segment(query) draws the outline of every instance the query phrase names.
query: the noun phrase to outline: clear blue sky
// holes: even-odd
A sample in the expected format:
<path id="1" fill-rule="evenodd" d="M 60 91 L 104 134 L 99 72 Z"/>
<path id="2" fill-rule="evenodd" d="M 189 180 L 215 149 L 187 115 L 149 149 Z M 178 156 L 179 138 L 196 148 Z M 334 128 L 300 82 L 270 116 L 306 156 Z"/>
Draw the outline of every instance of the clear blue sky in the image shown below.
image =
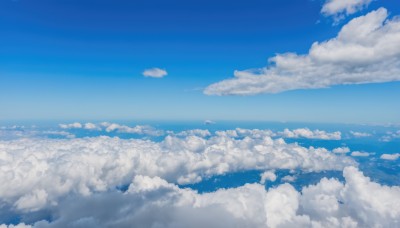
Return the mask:
<path id="1" fill-rule="evenodd" d="M 313 42 L 326 40 L 336 36 L 341 27 L 350 19 L 381 7 L 386 7 L 392 16 L 400 14 L 400 2 L 396 0 L 376 0 L 368 8 L 346 18 L 337 25 L 333 25 L 333 19 L 320 14 L 323 1 L 311 0 L 248 0 L 244 1 L 188 0 L 105 1 L 99 0 L 0 0 L 0 120 L 92 119 L 96 120 L 109 119 L 194 120 L 246 120 L 332 122 L 400 122 L 400 82 L 373 84 L 336 86 L 326 89 L 298 90 L 274 94 L 266 94 L 251 96 L 208 96 L 203 94 L 202 89 L 215 82 L 232 77 L 233 71 L 264 67 L 268 59 L 277 53 L 294 52 L 301 54 L 307 52 Z M 149 78 L 142 75 L 144 69 L 158 67 L 169 71 L 165 78 Z"/>

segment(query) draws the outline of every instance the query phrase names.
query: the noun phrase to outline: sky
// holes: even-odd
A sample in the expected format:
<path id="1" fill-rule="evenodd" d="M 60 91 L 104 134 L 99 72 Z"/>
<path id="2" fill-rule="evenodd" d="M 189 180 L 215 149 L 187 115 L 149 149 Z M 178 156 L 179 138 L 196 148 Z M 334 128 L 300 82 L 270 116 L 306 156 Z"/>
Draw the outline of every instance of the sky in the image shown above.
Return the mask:
<path id="1" fill-rule="evenodd" d="M 383 13 L 381 6 L 387 10 L 387 20 L 397 20 L 395 15 L 400 15 L 400 2 L 392 0 L 377 0 L 360 7 L 337 13 L 332 9 L 324 7 L 324 1 L 311 0 L 183 1 L 171 1 L 153 0 L 146 1 L 58 0 L 0 0 L 0 120 L 101 120 L 105 119 L 146 120 L 207 120 L 284 121 L 361 123 L 399 123 L 400 109 L 398 102 L 400 95 L 399 53 L 400 47 L 392 45 L 394 53 L 383 49 L 382 54 L 374 49 L 373 58 L 360 60 L 364 70 L 359 78 L 350 77 L 357 65 L 343 67 L 343 80 L 336 76 L 336 71 L 325 70 L 325 66 L 333 63 L 309 51 L 314 42 L 322 43 L 337 37 L 342 28 L 354 19 L 375 11 L 378 18 Z M 235 72 L 246 72 L 250 69 L 261 69 L 267 76 L 272 72 L 285 80 L 288 66 L 272 60 L 272 68 L 266 68 L 274 56 L 288 52 L 297 54 L 294 64 L 300 79 L 286 84 L 278 80 L 272 82 L 260 73 L 250 72 L 248 78 L 253 84 L 249 87 L 244 78 L 237 77 Z M 355 33 L 341 39 L 337 47 L 347 47 Z M 362 41 L 372 36 L 379 43 L 381 35 L 355 37 Z M 370 70 L 368 61 L 383 63 Z M 310 60 L 317 67 L 302 73 L 308 66 Z M 268 86 L 256 91 L 252 85 L 263 85 L 264 81 Z M 352 52 L 345 55 L 357 60 L 353 55 L 364 57 L 360 53 Z M 330 49 L 320 45 L 319 54 Z M 291 59 L 284 54 L 282 63 Z M 340 70 L 343 64 L 335 62 Z M 393 63 L 386 67 L 385 62 Z"/>

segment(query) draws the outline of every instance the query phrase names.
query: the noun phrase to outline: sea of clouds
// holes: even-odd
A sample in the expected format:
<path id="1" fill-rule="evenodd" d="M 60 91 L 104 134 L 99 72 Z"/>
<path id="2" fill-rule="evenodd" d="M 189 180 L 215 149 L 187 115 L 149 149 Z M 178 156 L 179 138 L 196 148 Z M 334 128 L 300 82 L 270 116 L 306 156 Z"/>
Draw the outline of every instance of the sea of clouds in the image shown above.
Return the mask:
<path id="1" fill-rule="evenodd" d="M 398 227 L 400 223 L 400 186 L 385 186 L 372 181 L 357 168 L 358 164 L 352 157 L 346 155 L 351 151 L 346 147 L 340 147 L 332 150 L 303 146 L 295 142 L 287 143 L 283 138 L 304 138 L 324 140 L 339 140 L 342 132 L 329 132 L 304 128 L 274 132 L 270 130 L 246 129 L 223 130 L 212 132 L 207 130 L 195 129 L 177 132 L 158 130 L 150 127 L 136 126 L 132 132 L 128 126 L 113 124 L 79 124 L 59 125 L 64 130 L 80 128 L 89 131 L 117 131 L 121 129 L 136 134 L 163 135 L 161 141 L 147 138 L 129 139 L 106 136 L 75 138 L 67 134 L 60 138 L 48 138 L 46 134 L 32 133 L 17 127 L 13 129 L 3 129 L 3 133 L 19 131 L 24 132 L 17 137 L 0 140 L 0 197 L 0 221 L 8 221 L 0 227 L 187 227 Z M 200 193 L 193 189 L 181 187 L 186 184 L 198 183 L 207 178 L 247 170 L 261 170 L 260 183 L 250 183 L 235 188 L 219 189 L 214 192 Z M 267 189 L 264 183 L 276 181 L 275 170 L 301 170 L 305 172 L 316 172 L 334 170 L 343 172 L 344 180 L 323 178 L 314 185 L 304 186 L 297 191 L 291 184 L 291 176 L 283 178 L 283 183 Z"/>

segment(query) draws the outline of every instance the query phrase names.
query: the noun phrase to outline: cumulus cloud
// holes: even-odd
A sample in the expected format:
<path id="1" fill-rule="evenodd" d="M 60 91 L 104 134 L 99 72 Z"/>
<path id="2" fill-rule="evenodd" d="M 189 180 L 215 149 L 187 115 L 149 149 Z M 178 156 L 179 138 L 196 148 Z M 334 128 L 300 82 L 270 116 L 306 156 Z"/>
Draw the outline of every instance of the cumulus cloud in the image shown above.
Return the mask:
<path id="1" fill-rule="evenodd" d="M 396 153 L 392 154 L 383 154 L 379 157 L 382 159 L 387 160 L 396 160 L 400 157 L 400 153 Z"/>
<path id="2" fill-rule="evenodd" d="M 246 170 L 299 169 L 306 171 L 341 170 L 348 165 L 356 165 L 355 161 L 349 157 L 338 156 L 323 148 L 303 147 L 295 143 L 288 144 L 282 139 L 273 139 L 267 136 L 261 138 L 248 136 L 238 139 L 223 135 L 204 138 L 196 136 L 178 137 L 168 135 L 161 142 L 139 139 L 122 139 L 103 136 L 99 137 L 72 139 L 23 139 L 7 141 L 0 141 L 0 182 L 8 184 L 0 186 L 0 197 L 3 202 L 11 204 L 18 210 L 35 211 L 53 204 L 68 194 L 90 195 L 97 192 L 107 191 L 128 184 L 134 175 L 158 176 L 170 182 L 182 184 L 195 183 L 201 181 L 205 177 Z"/>
<path id="3" fill-rule="evenodd" d="M 83 126 L 84 129 L 89 130 L 101 130 L 101 128 L 95 124 L 93 123 L 85 123 Z"/>
<path id="4" fill-rule="evenodd" d="M 277 176 L 276 175 L 273 171 L 267 171 L 263 172 L 260 176 L 261 178 L 260 180 L 260 184 L 265 184 L 267 180 L 272 182 L 276 181 Z"/>
<path id="5" fill-rule="evenodd" d="M 337 21 L 344 18 L 344 16 L 353 14 L 367 7 L 372 1 L 373 0 L 327 0 L 324 4 L 322 8 L 321 13 L 325 15 L 326 16 L 334 16 L 335 20 Z"/>
<path id="6" fill-rule="evenodd" d="M 333 148 L 332 152 L 342 154 L 350 152 L 350 149 L 347 147 L 339 147 L 334 149 Z"/>
<path id="7" fill-rule="evenodd" d="M 354 19 L 344 26 L 336 37 L 323 42 L 315 42 L 309 50 L 308 54 L 302 55 L 293 53 L 279 54 L 269 59 L 270 65 L 264 68 L 234 72 L 234 78 L 224 80 L 208 86 L 203 92 L 208 95 L 252 95 L 264 93 L 277 93 L 290 90 L 305 89 L 327 88 L 336 85 L 391 82 L 400 80 L 400 20 L 396 18 L 388 19 L 387 9 L 382 8 Z"/>
<path id="8" fill-rule="evenodd" d="M 334 140 L 340 140 L 341 138 L 341 132 L 338 131 L 330 133 L 325 131 L 319 130 L 318 129 L 313 131 L 307 128 L 299 128 L 297 129 L 292 130 L 286 129 L 283 130 L 285 131 L 278 133 L 283 136 L 281 137 L 290 138 L 302 138 L 315 139 Z"/>
<path id="9" fill-rule="evenodd" d="M 351 156 L 360 157 L 366 157 L 370 155 L 371 154 L 367 152 L 355 151 L 351 153 Z"/>
<path id="10" fill-rule="evenodd" d="M 148 77 L 158 78 L 162 78 L 166 76 L 167 76 L 167 71 L 163 69 L 157 68 L 149 68 L 151 69 L 147 69 L 143 71 L 143 76 Z"/>
<path id="11" fill-rule="evenodd" d="M 125 133 L 138 134 L 156 136 L 160 136 L 164 134 L 163 130 L 159 130 L 147 125 L 138 125 L 134 127 L 131 127 L 114 123 L 103 122 L 100 126 L 105 127 L 105 131 L 108 132 L 113 132 L 115 131 L 119 133 Z"/>
<path id="12" fill-rule="evenodd" d="M 78 122 L 74 122 L 76 123 L 66 124 L 59 124 L 59 127 L 63 129 L 78 129 L 82 128 L 82 124 Z"/>
<path id="13" fill-rule="evenodd" d="M 292 185 L 286 183 L 266 190 L 264 186 L 259 184 L 247 184 L 241 187 L 226 189 L 220 189 L 214 192 L 200 194 L 190 189 L 183 189 L 158 177 L 153 177 L 138 175 L 133 178 L 126 192 L 115 191 L 96 194 L 84 197 L 80 196 L 74 196 L 62 199 L 49 211 L 53 221 L 42 220 L 32 223 L 32 227 L 39 228 L 64 227 L 129 227 L 133 224 L 139 227 L 303 227 L 398 227 L 400 223 L 400 187 L 396 186 L 392 187 L 384 186 L 373 182 L 356 168 L 348 167 L 343 170 L 344 183 L 334 179 L 323 178 L 317 184 L 304 187 L 301 191 L 297 191 Z"/>

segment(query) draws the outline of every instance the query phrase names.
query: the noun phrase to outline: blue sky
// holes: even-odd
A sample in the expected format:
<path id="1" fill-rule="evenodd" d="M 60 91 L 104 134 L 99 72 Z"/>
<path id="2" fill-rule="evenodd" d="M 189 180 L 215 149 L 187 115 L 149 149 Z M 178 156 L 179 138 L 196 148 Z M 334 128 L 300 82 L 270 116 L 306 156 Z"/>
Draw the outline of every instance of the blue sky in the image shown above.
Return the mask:
<path id="1" fill-rule="evenodd" d="M 252 96 L 211 96 L 203 94 L 203 89 L 212 84 L 232 77 L 234 71 L 265 67 L 268 59 L 278 53 L 295 52 L 299 54 L 306 54 L 313 42 L 332 39 L 349 20 L 385 6 L 391 17 L 400 14 L 400 2 L 391 0 L 375 0 L 366 8 L 335 23 L 333 18 L 321 14 L 322 1 L 301 0 L 225 1 L 97 1 L 1 0 L 0 8 L 0 120 L 53 119 L 130 119 L 177 120 L 250 120 L 283 121 L 375 123 L 398 122 L 400 115 L 398 100 L 400 96 L 400 83 L 395 81 L 377 84 L 339 85 L 324 89 L 295 90 L 274 94 L 259 94 Z M 143 78 L 142 71 L 154 67 L 165 69 L 169 74 L 163 78 Z"/>

